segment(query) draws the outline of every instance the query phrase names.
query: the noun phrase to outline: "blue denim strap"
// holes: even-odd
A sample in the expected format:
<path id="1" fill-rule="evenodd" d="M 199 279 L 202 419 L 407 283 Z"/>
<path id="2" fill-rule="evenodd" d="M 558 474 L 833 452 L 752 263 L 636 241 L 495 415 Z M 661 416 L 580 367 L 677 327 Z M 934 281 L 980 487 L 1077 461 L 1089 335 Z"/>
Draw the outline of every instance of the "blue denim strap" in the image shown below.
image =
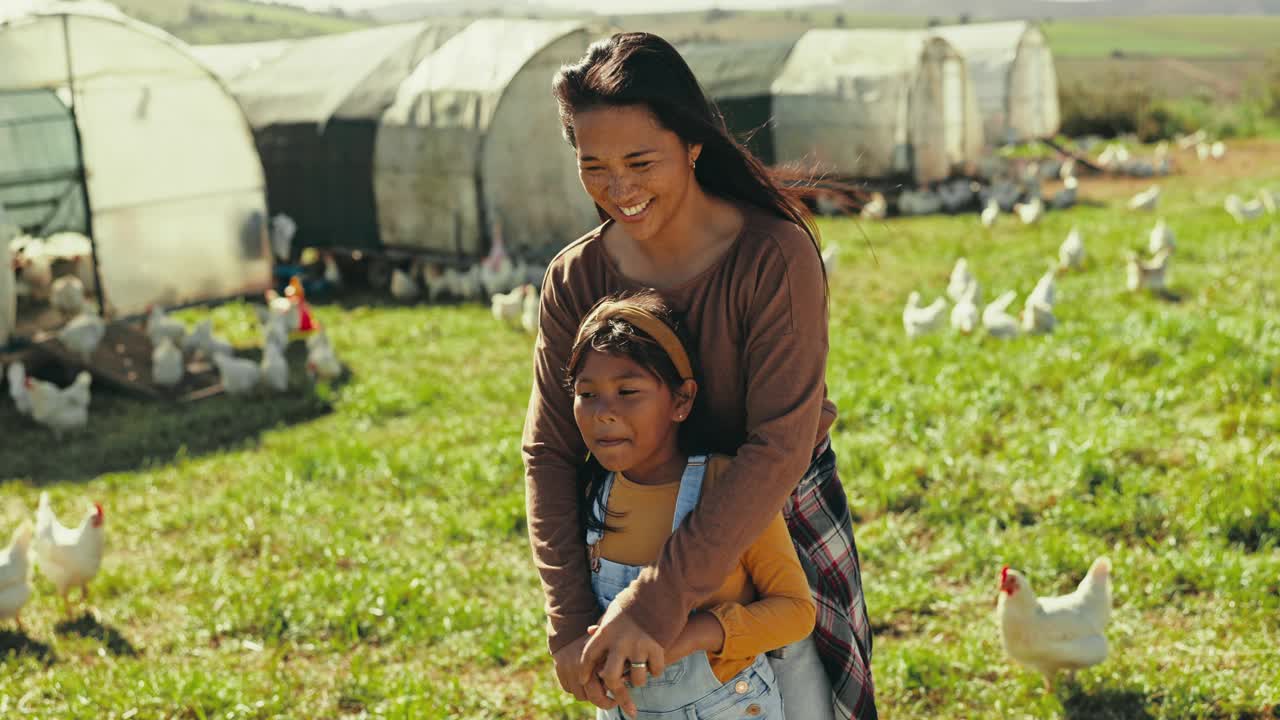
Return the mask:
<path id="1" fill-rule="evenodd" d="M 681 483 L 672 519 L 672 533 L 676 531 L 683 520 L 695 507 L 701 494 L 702 484 L 705 474 L 707 455 L 696 455 L 689 458 L 681 478 Z"/>

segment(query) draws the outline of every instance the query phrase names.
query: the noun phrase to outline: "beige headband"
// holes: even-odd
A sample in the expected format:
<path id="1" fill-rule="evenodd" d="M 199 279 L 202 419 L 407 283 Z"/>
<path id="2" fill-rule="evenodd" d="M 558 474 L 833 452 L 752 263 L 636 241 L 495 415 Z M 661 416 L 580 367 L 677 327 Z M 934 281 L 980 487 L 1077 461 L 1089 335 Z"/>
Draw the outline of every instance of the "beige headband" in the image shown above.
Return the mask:
<path id="1" fill-rule="evenodd" d="M 611 303 L 601 305 L 583 321 L 581 328 L 587 327 L 592 320 L 602 320 L 616 318 L 626 321 L 655 340 L 668 355 L 682 380 L 693 379 L 692 367 L 687 353 L 682 343 L 672 329 L 658 317 L 634 306 Z"/>

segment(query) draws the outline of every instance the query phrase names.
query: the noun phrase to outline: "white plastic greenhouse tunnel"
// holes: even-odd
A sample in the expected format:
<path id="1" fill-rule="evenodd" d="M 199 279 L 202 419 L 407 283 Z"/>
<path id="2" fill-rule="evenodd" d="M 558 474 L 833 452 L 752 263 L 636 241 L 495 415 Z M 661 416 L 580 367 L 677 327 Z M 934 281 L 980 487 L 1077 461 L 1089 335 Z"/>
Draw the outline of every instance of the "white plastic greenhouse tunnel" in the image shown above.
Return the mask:
<path id="1" fill-rule="evenodd" d="M 984 124 L 986 143 L 993 146 L 1051 137 L 1060 129 L 1060 113 L 1057 79 L 1052 53 L 1042 32 L 1033 24 L 1026 22 L 1003 22 L 937 27 L 932 31 L 945 39 L 965 56 Z"/>
<path id="2" fill-rule="evenodd" d="M 500 228 L 508 250 L 519 257 L 543 261 L 599 222 L 592 204 L 580 186 L 574 153 L 561 138 L 561 126 L 550 90 L 551 79 L 560 66 L 580 59 L 591 39 L 586 28 L 577 22 L 510 19 L 477 19 L 425 59 L 401 85 L 395 101 L 382 117 L 375 145 L 375 194 L 382 241 L 389 246 L 474 257 L 483 256 L 495 229 Z"/>
<path id="3" fill-rule="evenodd" d="M 0 200 L 9 221 L 29 236 L 46 237 L 69 231 L 90 237 L 100 309 L 109 318 L 142 313 L 149 304 L 184 305 L 261 291 L 271 284 L 271 266 L 266 235 L 263 173 L 246 120 L 222 84 L 176 38 L 127 17 L 109 5 L 75 2 L 0 6 Z M 24 330 L 20 303 L 18 331 Z"/>
<path id="4" fill-rule="evenodd" d="M 974 88 L 969 79 L 964 57 L 944 40 L 923 31 L 877 30 L 812 30 L 801 36 L 773 85 L 776 159 L 780 163 L 816 163 L 821 170 L 849 177 L 874 178 L 905 176 L 922 185 L 944 179 L 955 173 L 971 173 L 982 153 L 983 131 Z"/>

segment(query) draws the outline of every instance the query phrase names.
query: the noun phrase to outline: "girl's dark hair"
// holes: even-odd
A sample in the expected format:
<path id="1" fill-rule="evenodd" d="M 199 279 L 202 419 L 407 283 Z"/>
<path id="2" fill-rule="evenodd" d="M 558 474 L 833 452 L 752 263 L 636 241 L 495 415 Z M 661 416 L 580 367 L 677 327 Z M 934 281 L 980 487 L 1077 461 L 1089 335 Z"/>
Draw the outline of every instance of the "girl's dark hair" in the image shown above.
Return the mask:
<path id="1" fill-rule="evenodd" d="M 799 170 L 768 169 L 731 135 L 719 110 L 708 101 L 693 72 L 675 48 L 659 36 L 642 32 L 619 33 L 591 45 L 579 63 L 562 67 L 553 81 L 553 94 L 557 101 L 565 139 L 576 148 L 574 114 L 594 108 L 640 106 L 648 108 L 662 126 L 676 134 L 685 143 L 703 145 L 694 172 L 699 185 L 708 193 L 766 210 L 805 229 L 819 255 L 819 230 L 802 199 L 818 192 Z M 596 209 L 602 221 L 609 217 L 599 205 Z"/>
<path id="2" fill-rule="evenodd" d="M 617 304 L 621 301 L 655 316 L 674 331 L 689 357 L 695 380 L 701 387 L 701 379 L 696 358 L 686 329 L 676 320 L 659 294 L 651 290 L 644 291 L 611 295 L 602 299 L 588 313 L 569 356 L 569 365 L 566 369 L 565 384 L 569 392 L 573 393 L 573 385 L 589 352 L 593 351 L 628 358 L 653 375 L 674 393 L 682 392 L 683 378 L 668 354 L 656 340 L 626 320 L 615 317 L 593 318 L 595 308 L 604 303 Z M 615 529 L 593 517 L 591 510 L 603 491 L 603 482 L 608 473 L 593 456 L 588 456 L 580 471 L 580 478 L 585 486 L 585 499 L 579 506 L 582 525 L 586 530 L 602 531 Z M 706 453 L 708 444 L 702 431 L 703 397 L 699 392 L 695 397 L 689 416 L 680 424 L 677 434 L 679 450 L 686 455 Z"/>

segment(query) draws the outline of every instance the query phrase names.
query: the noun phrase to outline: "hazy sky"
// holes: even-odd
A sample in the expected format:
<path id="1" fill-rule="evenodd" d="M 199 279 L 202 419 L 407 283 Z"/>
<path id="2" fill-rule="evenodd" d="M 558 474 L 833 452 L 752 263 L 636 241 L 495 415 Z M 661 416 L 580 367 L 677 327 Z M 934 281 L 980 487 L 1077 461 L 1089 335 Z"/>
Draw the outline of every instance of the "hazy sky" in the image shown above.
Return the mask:
<path id="1" fill-rule="evenodd" d="M 765 9 L 772 8 L 814 6 L 831 3 L 819 0 L 598 0 L 513 0 L 507 4 L 513 8 L 556 8 L 610 14 L 617 14 L 700 10 L 715 7 L 730 9 Z M 279 2 L 317 9 L 340 7 L 345 10 L 358 10 L 391 5 L 406 4 L 412 2 L 427 5 L 446 0 L 274 0 Z"/>
<path id="2" fill-rule="evenodd" d="M 512 0 L 506 4 L 513 8 L 555 8 L 606 14 L 617 14 L 686 11 L 696 11 L 716 7 L 728 9 L 766 9 L 792 7 L 810 7 L 832 3 L 837 0 Z M 339 7 L 345 10 L 362 10 L 376 7 L 412 3 L 429 4 L 453 0 L 274 0 L 274 1 L 316 9 Z M 1078 2 L 1091 0 L 1052 0 L 1059 2 Z"/>

